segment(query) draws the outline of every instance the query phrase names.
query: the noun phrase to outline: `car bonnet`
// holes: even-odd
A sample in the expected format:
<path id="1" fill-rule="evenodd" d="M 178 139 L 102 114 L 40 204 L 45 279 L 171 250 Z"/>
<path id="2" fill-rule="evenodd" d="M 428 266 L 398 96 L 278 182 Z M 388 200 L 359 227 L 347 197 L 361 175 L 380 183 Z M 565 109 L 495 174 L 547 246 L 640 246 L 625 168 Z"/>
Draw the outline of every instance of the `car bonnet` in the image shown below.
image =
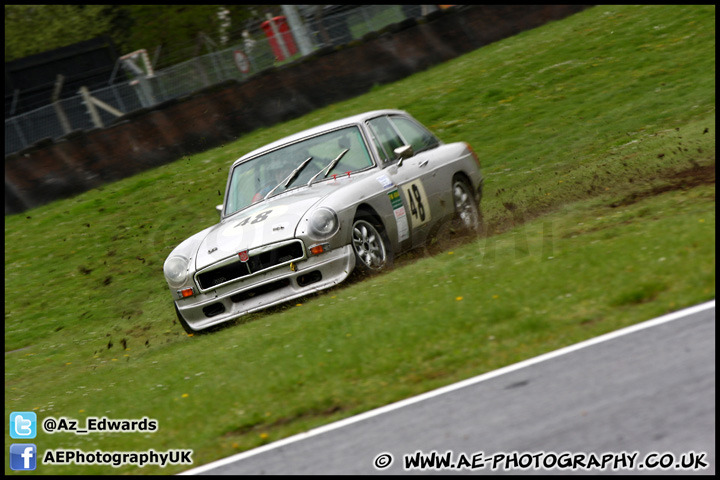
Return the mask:
<path id="1" fill-rule="evenodd" d="M 196 269 L 198 270 L 244 251 L 294 238 L 295 231 L 298 224 L 307 211 L 323 197 L 323 188 L 313 187 L 289 194 L 284 194 L 259 203 L 234 215 L 212 228 L 199 245 L 196 257 Z"/>

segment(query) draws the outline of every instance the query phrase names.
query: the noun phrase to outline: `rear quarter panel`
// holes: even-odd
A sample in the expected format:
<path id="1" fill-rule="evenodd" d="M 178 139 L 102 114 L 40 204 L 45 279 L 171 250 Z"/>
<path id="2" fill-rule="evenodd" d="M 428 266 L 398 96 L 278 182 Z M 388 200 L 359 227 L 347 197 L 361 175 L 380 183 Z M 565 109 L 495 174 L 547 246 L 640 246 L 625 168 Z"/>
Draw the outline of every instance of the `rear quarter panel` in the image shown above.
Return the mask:
<path id="1" fill-rule="evenodd" d="M 465 142 L 457 142 L 440 146 L 431 161 L 432 172 L 427 176 L 432 186 L 433 196 L 432 201 L 439 214 L 437 220 L 438 222 L 447 220 L 454 212 L 452 188 L 453 177 L 457 174 L 463 175 L 469 180 L 476 198 L 479 202 L 478 188 L 482 181 L 482 177 L 477 161 Z"/>

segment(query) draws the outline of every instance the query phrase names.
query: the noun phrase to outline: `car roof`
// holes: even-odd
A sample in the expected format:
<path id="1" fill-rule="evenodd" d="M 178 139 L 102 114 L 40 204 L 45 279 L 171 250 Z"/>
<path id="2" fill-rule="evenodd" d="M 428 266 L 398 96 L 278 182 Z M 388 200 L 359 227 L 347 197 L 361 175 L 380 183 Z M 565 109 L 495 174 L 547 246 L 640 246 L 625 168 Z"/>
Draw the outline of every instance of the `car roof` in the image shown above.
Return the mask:
<path id="1" fill-rule="evenodd" d="M 233 167 L 237 164 L 263 153 L 269 151 L 273 150 L 283 145 L 295 142 L 300 139 L 312 136 L 327 131 L 350 125 L 361 124 L 370 119 L 384 115 L 408 115 L 406 111 L 391 109 L 378 110 L 370 111 L 340 119 L 313 127 L 296 133 L 265 145 L 242 156 L 233 163 Z"/>

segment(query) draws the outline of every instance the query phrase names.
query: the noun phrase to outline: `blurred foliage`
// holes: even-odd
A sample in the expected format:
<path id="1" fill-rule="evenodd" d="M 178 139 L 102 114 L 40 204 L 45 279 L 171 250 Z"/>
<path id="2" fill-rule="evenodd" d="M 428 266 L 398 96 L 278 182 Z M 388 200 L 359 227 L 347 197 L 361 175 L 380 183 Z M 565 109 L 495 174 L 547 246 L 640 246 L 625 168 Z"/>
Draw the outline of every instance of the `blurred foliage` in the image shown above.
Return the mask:
<path id="1" fill-rule="evenodd" d="M 106 35 L 112 39 L 119 55 L 144 48 L 152 55 L 158 55 L 159 64 L 171 64 L 206 52 L 206 42 L 222 45 L 223 39 L 229 43 L 240 41 L 243 29 L 257 29 L 266 13 L 278 14 L 281 6 L 246 5 L 12 5 L 5 5 L 5 62 Z"/>
<path id="2" fill-rule="evenodd" d="M 112 18 L 110 11 L 113 7 L 98 5 L 5 5 L 5 62 L 50 50 L 93 38 L 107 33 L 111 30 Z"/>

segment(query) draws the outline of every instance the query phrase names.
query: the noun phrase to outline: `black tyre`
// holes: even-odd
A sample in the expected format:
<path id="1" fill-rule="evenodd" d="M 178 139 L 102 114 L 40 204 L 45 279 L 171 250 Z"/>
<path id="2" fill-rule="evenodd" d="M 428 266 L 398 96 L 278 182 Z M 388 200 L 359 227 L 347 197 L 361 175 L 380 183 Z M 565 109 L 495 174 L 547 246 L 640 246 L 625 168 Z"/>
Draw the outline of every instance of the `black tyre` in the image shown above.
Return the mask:
<path id="1" fill-rule="evenodd" d="M 352 236 L 351 240 L 354 253 L 356 257 L 356 265 L 362 272 L 369 273 L 379 272 L 387 269 L 391 267 L 394 259 L 389 240 L 382 224 L 369 215 L 361 214 L 356 217 L 352 227 Z"/>
<path id="2" fill-rule="evenodd" d="M 478 233 L 480 229 L 481 217 L 479 207 L 472 188 L 469 185 L 466 180 L 461 177 L 456 176 L 453 180 L 452 190 L 455 213 L 455 218 L 453 222 L 453 226 L 461 230 L 471 233 Z"/>
<path id="3" fill-rule="evenodd" d="M 196 334 L 200 332 L 192 329 L 192 328 L 183 317 L 180 312 L 176 304 L 173 301 L 174 305 L 176 314 L 179 321 L 179 322 L 185 331 L 189 334 Z"/>

